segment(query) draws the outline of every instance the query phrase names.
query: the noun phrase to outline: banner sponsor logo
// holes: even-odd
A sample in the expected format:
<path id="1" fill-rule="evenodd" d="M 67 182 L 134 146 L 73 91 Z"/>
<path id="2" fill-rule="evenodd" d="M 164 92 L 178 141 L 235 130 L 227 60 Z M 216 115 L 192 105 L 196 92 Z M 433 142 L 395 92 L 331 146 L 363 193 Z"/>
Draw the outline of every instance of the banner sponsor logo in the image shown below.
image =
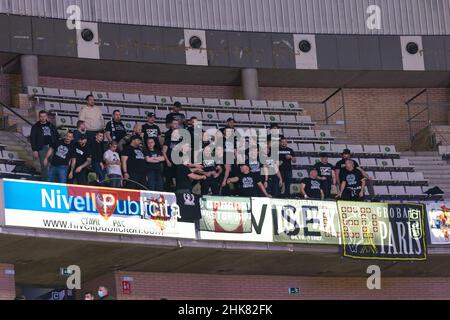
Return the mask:
<path id="1" fill-rule="evenodd" d="M 167 237 L 195 238 L 195 227 L 193 223 L 178 222 L 180 215 L 180 208 L 177 203 L 175 194 L 146 191 L 139 191 L 80 186 L 9 180 L 3 180 L 5 225 L 49 229 L 139 235 L 147 235 Z"/>
<path id="2" fill-rule="evenodd" d="M 344 256 L 353 258 L 383 260 L 426 260 L 426 248 L 424 230 L 424 212 L 423 205 L 417 204 L 371 203 L 338 201 L 338 206 L 340 217 L 344 252 Z"/>
<path id="3" fill-rule="evenodd" d="M 270 199 L 270 207 L 272 212 L 274 225 L 274 242 L 299 243 L 340 244 L 340 236 L 339 219 L 336 204 L 335 202 L 331 202 L 308 200 L 284 200 Z"/>
<path id="4" fill-rule="evenodd" d="M 427 209 L 428 225 L 430 233 L 430 239 L 432 244 L 450 244 L 450 203 L 440 202 L 442 203 L 435 203 L 427 204 Z"/>

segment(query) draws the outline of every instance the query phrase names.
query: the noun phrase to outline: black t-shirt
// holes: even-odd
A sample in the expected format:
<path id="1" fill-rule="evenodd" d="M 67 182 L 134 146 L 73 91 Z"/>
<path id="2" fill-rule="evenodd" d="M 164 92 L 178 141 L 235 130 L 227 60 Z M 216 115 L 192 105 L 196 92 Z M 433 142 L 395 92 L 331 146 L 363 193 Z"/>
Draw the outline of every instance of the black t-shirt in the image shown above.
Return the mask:
<path id="1" fill-rule="evenodd" d="M 52 141 L 52 131 L 50 126 L 47 122 L 46 124 L 39 123 L 40 129 L 42 130 L 42 134 L 44 139 L 44 145 L 51 145 Z"/>
<path id="2" fill-rule="evenodd" d="M 54 151 L 54 153 L 51 161 L 51 165 L 56 166 L 68 166 L 71 159 L 75 157 L 73 144 L 66 144 L 63 139 L 51 145 L 51 147 Z"/>
<path id="3" fill-rule="evenodd" d="M 176 168 L 176 189 L 179 190 L 191 190 L 192 188 L 192 182 L 188 175 L 192 173 L 189 167 L 188 167 L 184 165 L 178 165 L 174 168 Z"/>
<path id="4" fill-rule="evenodd" d="M 138 174 L 136 175 L 144 174 L 146 173 L 147 165 L 145 158 L 144 152 L 139 148 L 135 148 L 131 146 L 128 146 L 124 151 L 123 156 L 127 156 L 128 157 L 127 164 L 127 169 L 129 174 Z"/>
<path id="5" fill-rule="evenodd" d="M 305 185 L 305 192 L 308 197 L 314 199 L 321 199 L 321 183 L 319 180 L 310 178 L 308 177 L 309 178 L 304 178 L 300 183 Z"/>
<path id="6" fill-rule="evenodd" d="M 113 121 L 109 121 L 106 126 L 106 130 L 107 132 L 111 132 L 112 139 L 117 142 L 118 142 L 124 138 L 127 134 L 126 129 L 124 125 L 120 120 L 120 122 L 116 122 L 112 120 Z"/>
<path id="7" fill-rule="evenodd" d="M 170 130 L 165 133 L 165 138 L 164 145 L 168 147 L 167 155 L 169 160 L 171 161 L 172 158 L 171 157 L 172 150 L 182 141 L 182 138 L 178 133 L 174 134 L 174 130 Z"/>
<path id="8" fill-rule="evenodd" d="M 160 130 L 159 126 L 158 126 L 154 124 L 153 125 L 146 123 L 147 124 L 143 125 L 142 130 L 144 133 L 144 138 L 145 142 L 150 138 L 154 138 L 156 142 L 156 143 L 159 147 L 159 138 L 161 134 L 161 130 Z"/>
<path id="9" fill-rule="evenodd" d="M 170 123 L 174 120 L 177 120 L 179 123 L 180 127 L 183 127 L 184 125 L 185 119 L 185 115 L 181 113 L 170 112 L 166 117 L 166 123 Z"/>
<path id="10" fill-rule="evenodd" d="M 332 180 L 332 172 L 334 168 L 330 163 L 324 164 L 321 162 L 314 164 L 314 167 L 318 172 L 319 177 L 326 177 L 328 182 L 331 182 Z"/>
<path id="11" fill-rule="evenodd" d="M 148 157 L 152 158 L 161 157 L 162 155 L 162 154 L 159 150 L 155 150 L 149 151 L 151 150 L 146 150 L 145 152 L 145 156 Z M 161 168 L 161 162 L 159 163 L 147 163 L 148 169 L 151 170 L 160 170 Z"/>
<path id="12" fill-rule="evenodd" d="M 251 173 L 252 173 L 257 176 L 259 176 L 261 175 L 261 171 L 262 165 L 260 161 L 258 160 L 250 160 L 249 159 L 248 164 L 250 168 Z"/>
<path id="13" fill-rule="evenodd" d="M 342 181 L 346 181 L 346 188 L 355 190 L 356 189 L 361 189 L 363 176 L 361 172 L 357 169 L 356 168 L 351 171 L 349 171 L 345 169 L 340 171 L 340 180 Z"/>
<path id="14" fill-rule="evenodd" d="M 336 163 L 335 168 L 336 169 L 341 170 L 345 168 L 345 163 L 347 159 L 342 159 Z M 358 162 L 352 159 L 354 163 L 354 167 L 356 168 L 360 167 L 359 166 Z"/>
<path id="15" fill-rule="evenodd" d="M 238 175 L 239 179 L 239 192 L 240 196 L 247 197 L 257 197 L 259 193 L 258 190 L 258 183 L 261 180 L 257 178 L 256 175 L 250 172 L 251 173 L 245 174 L 241 173 Z"/>
<path id="16" fill-rule="evenodd" d="M 74 150 L 76 161 L 76 168 L 84 164 L 87 160 L 87 159 L 91 157 L 90 152 L 88 145 L 86 145 L 83 147 L 78 144 L 76 144 Z"/>
<path id="17" fill-rule="evenodd" d="M 217 165 L 214 159 L 204 159 L 202 163 L 204 173 L 205 172 L 211 172 L 216 170 Z"/>
<path id="18" fill-rule="evenodd" d="M 292 149 L 288 147 L 281 147 L 280 145 L 279 152 L 279 159 L 282 163 L 281 162 L 280 169 L 282 171 L 288 171 L 292 170 L 292 159 L 287 161 L 286 156 L 291 155 L 289 156 L 295 157 L 295 153 L 294 153 L 293 149 Z"/>
<path id="19" fill-rule="evenodd" d="M 99 163 L 103 162 L 103 156 L 105 151 L 105 147 L 103 142 L 97 143 L 99 142 L 95 141 L 89 146 L 90 150 L 90 153 L 92 157 L 92 162 L 95 163 Z"/>

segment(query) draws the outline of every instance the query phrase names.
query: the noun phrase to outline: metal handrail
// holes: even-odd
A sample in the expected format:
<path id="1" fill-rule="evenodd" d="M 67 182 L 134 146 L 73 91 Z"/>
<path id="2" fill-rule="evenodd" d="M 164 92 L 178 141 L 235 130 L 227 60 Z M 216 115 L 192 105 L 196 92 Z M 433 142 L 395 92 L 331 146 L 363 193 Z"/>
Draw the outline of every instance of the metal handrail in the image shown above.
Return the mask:
<path id="1" fill-rule="evenodd" d="M 1 101 L 0 100 L 0 105 L 5 108 L 16 116 L 18 117 L 25 122 L 31 126 L 34 124 L 32 123 L 21 115 L 14 110 L 13 109 L 13 108 L 7 105 Z"/>

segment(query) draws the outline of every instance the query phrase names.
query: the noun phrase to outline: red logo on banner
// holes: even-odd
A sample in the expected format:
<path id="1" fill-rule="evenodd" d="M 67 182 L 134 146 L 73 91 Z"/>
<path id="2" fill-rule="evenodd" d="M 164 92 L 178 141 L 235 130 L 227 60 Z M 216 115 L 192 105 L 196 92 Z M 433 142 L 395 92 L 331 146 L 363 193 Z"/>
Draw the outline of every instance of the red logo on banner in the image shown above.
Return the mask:
<path id="1" fill-rule="evenodd" d="M 113 214 L 117 206 L 118 195 L 116 194 L 112 194 L 108 190 L 108 193 L 102 193 L 100 190 L 95 196 L 95 205 L 97 209 L 101 216 L 105 218 L 105 220 L 108 220 Z"/>
<path id="2" fill-rule="evenodd" d="M 122 281 L 122 293 L 125 295 L 130 295 L 131 293 L 131 283 L 128 281 Z"/>

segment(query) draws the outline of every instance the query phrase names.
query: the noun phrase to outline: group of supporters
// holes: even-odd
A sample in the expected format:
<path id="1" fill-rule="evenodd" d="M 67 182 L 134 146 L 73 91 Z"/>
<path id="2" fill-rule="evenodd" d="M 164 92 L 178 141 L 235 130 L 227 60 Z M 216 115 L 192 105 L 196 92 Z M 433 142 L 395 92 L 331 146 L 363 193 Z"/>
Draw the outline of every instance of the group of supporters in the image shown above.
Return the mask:
<path id="1" fill-rule="evenodd" d="M 176 102 L 166 118 L 167 131 L 163 135 L 160 128 L 156 123 L 155 113 L 148 113 L 146 124 L 136 124 L 132 133 L 128 134 L 119 110 L 113 112 L 111 121 L 105 123 L 101 110 L 95 104 L 94 96 L 89 95 L 86 99 L 87 104 L 80 112 L 76 131 L 66 131 L 63 139 L 59 139 L 59 135 L 54 125 L 49 121 L 47 112 L 43 111 L 39 112 L 39 120 L 33 127 L 31 133 L 31 143 L 35 158 L 40 160 L 42 176 L 45 181 L 84 185 L 93 184 L 88 175 L 95 172 L 95 182 L 101 185 L 117 188 L 143 189 L 183 193 L 192 192 L 197 185 L 202 195 L 214 195 L 256 197 L 260 196 L 281 198 L 299 197 L 299 194 L 291 194 L 292 172 L 295 155 L 293 150 L 288 147 L 288 140 L 283 137 L 272 138 L 272 134 L 279 133 L 277 124 L 271 124 L 271 132 L 264 139 L 248 137 L 244 140 L 238 140 L 235 119 L 229 118 L 225 127 L 212 134 L 202 130 L 197 118 L 186 119 L 180 103 Z M 351 200 L 363 198 L 367 175 L 350 156 L 350 150 L 344 150 L 343 159 L 334 166 L 328 163 L 327 154 L 321 154 L 321 161 L 310 170 L 310 176 L 301 181 L 300 196 L 313 199 L 331 198 L 331 185 L 338 185 L 338 197 Z"/>

